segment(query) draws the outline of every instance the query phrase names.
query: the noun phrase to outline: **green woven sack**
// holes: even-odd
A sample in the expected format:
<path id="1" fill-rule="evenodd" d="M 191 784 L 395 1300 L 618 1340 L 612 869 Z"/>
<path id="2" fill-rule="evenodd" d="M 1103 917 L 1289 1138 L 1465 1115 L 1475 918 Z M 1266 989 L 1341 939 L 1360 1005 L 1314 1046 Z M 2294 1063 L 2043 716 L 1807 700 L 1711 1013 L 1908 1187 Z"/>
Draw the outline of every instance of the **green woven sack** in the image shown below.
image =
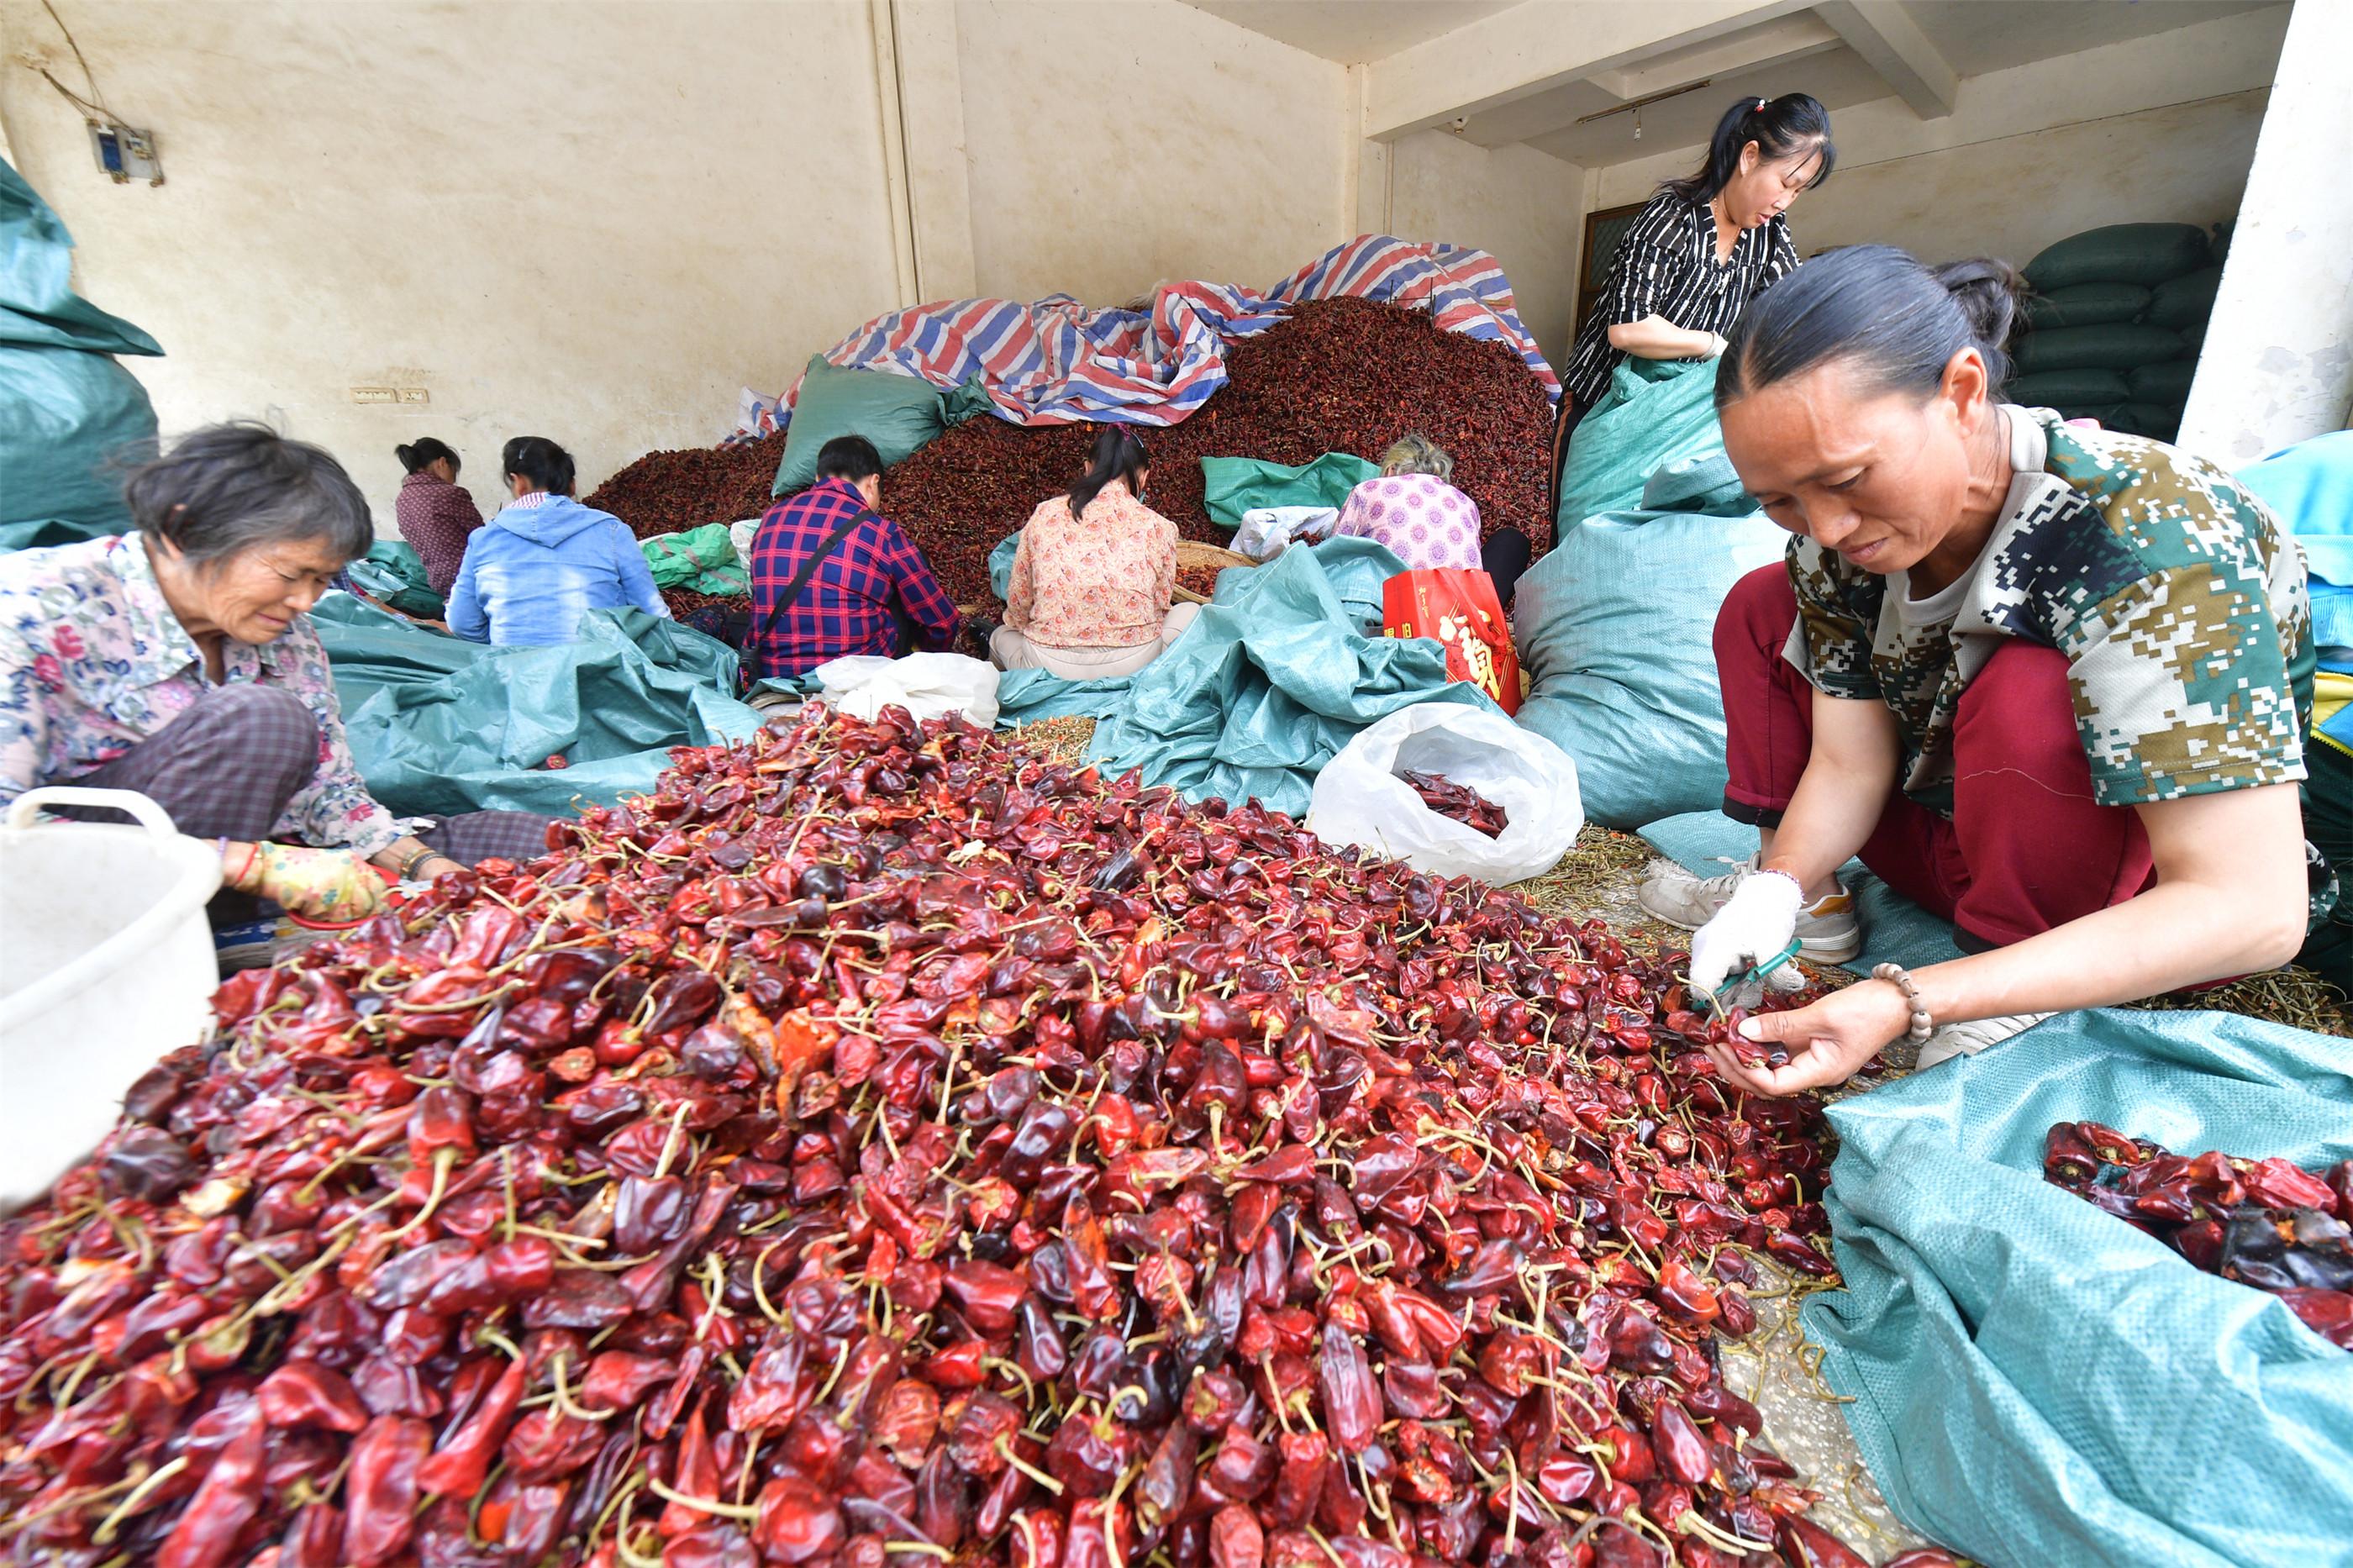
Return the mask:
<path id="1" fill-rule="evenodd" d="M 2123 282 L 2154 286 L 2207 265 L 2211 258 L 2208 237 L 2203 229 L 2186 224 L 2128 224 L 2105 226 L 2072 236 L 2047 247 L 2025 266 L 2025 275 L 2038 290 L 2047 294 L 2061 289 L 2091 282 Z"/>
<path id="2" fill-rule="evenodd" d="M 2202 327 L 2211 313 L 2221 276 L 2220 265 L 2198 270 L 2159 285 L 2153 292 L 2147 319 L 2151 324 L 2176 329 Z"/>
<path id="3" fill-rule="evenodd" d="M 2125 376 L 2116 371 L 2103 369 L 2075 369 L 2017 376 L 2004 384 L 2003 396 L 2021 405 L 2061 409 L 2088 405 L 2105 405 L 2126 401 L 2130 395 Z"/>
<path id="4" fill-rule="evenodd" d="M 2139 366 L 2130 372 L 2126 378 L 2130 398 L 2137 403 L 2170 405 L 2178 411 L 2188 396 L 2197 368 L 2197 362 L 2193 357 Z"/>
<path id="5" fill-rule="evenodd" d="M 2180 403 L 2165 404 L 2149 401 L 2126 402 L 2111 412 L 2114 417 L 2105 422 L 2107 427 L 2159 440 L 2171 441 L 2178 436 L 2182 412 Z"/>
<path id="6" fill-rule="evenodd" d="M 2031 330 L 2128 322 L 2138 320 L 2150 304 L 2152 294 L 2148 288 L 2135 283 L 2096 282 L 2070 286 L 2029 300 L 2024 315 Z"/>
<path id="7" fill-rule="evenodd" d="M 779 497 L 812 483 L 819 450 L 837 436 L 859 435 L 873 443 L 885 468 L 894 465 L 942 433 L 945 426 L 943 394 L 911 375 L 835 367 L 818 355 L 809 360 L 793 409 L 785 450 L 771 492 Z"/>
<path id="8" fill-rule="evenodd" d="M 2018 369 L 2029 375 L 2049 371 L 2094 369 L 2126 372 L 2142 365 L 2179 358 L 2183 347 L 2179 334 L 2165 328 L 2117 322 L 2110 325 L 2061 328 L 2024 334 L 2015 342 L 2012 352 Z"/>

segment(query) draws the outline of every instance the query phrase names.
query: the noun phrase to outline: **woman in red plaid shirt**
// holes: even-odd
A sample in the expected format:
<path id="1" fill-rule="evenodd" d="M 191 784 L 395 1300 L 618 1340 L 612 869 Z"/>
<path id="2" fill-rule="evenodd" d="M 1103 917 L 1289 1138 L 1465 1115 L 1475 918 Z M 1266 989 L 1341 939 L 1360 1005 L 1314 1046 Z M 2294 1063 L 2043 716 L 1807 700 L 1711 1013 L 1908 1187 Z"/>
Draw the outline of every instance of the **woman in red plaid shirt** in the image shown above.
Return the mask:
<path id="1" fill-rule="evenodd" d="M 752 551 L 753 635 L 744 653 L 750 679 L 793 679 L 837 658 L 857 655 L 896 657 L 916 650 L 949 651 L 960 626 L 959 614 L 919 549 L 896 523 L 880 514 L 882 463 L 871 440 L 849 435 L 834 438 L 820 449 L 813 485 L 782 501 L 765 516 Z"/>

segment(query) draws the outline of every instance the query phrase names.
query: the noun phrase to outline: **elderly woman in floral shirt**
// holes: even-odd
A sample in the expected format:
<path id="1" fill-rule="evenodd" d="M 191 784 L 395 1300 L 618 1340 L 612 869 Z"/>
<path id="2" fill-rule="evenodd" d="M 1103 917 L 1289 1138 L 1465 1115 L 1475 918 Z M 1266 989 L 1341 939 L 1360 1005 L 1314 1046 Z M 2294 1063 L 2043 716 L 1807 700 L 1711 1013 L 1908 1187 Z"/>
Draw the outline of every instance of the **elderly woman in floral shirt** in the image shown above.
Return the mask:
<path id="1" fill-rule="evenodd" d="M 354 920 L 375 910 L 385 886 L 369 864 L 406 878 L 430 877 L 491 856 L 523 857 L 543 848 L 546 819 L 518 813 L 479 813 L 434 823 L 396 820 L 367 793 L 347 745 L 326 657 L 306 615 L 343 565 L 370 548 L 375 534 L 364 497 L 331 455 L 255 424 L 201 428 L 131 478 L 126 497 L 138 533 L 0 557 L 0 805 L 37 786 L 63 784 L 137 790 L 160 803 L 184 834 L 218 842 L 227 887 L 310 916 Z"/>

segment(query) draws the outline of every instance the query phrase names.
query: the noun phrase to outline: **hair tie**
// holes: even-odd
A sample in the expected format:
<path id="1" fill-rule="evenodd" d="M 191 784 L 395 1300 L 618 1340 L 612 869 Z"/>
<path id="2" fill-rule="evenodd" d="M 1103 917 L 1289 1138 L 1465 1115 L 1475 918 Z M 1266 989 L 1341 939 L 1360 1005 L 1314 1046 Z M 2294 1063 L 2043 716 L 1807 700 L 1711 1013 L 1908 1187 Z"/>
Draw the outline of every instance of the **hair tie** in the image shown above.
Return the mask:
<path id="1" fill-rule="evenodd" d="M 1763 112 L 1767 105 L 1767 100 L 1761 97 L 1757 101 L 1757 112 Z"/>

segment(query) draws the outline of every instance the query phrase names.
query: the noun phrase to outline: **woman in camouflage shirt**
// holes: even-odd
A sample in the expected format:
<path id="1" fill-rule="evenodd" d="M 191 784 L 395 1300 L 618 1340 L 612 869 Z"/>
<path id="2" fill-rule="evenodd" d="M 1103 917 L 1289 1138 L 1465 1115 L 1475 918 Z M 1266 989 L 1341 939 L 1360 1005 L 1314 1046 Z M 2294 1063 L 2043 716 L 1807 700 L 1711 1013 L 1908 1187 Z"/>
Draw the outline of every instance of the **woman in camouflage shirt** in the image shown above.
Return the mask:
<path id="1" fill-rule="evenodd" d="M 1996 261 L 1927 268 L 1899 250 L 1867 246 L 1821 257 L 1758 299 L 1734 327 L 1715 394 L 1730 458 L 1766 512 L 1794 534 L 1787 563 L 1745 578 L 1725 602 L 1715 634 L 1730 738 L 1726 812 L 1760 827 L 1759 860 L 1728 878 L 1659 877 L 1643 889 L 1646 906 L 1696 931 L 1692 978 L 1705 986 L 1799 940 L 1817 956 L 1851 957 L 1862 944 L 1837 869 L 1852 856 L 1954 927 L 1966 958 L 1854 985 L 1805 1009 L 1752 1019 L 1743 1032 L 1782 1047 L 1786 1066 L 1720 1065 L 1743 1086 L 1776 1095 L 1841 1081 L 1906 1032 L 1922 1039 L 1921 1066 L 1994 1043 L 2058 1010 L 2116 1003 L 2286 963 L 2307 926 L 2307 868 L 2298 797 L 2315 655 L 2298 547 L 2258 501 L 2211 464 L 2149 439 L 2069 427 L 2054 414 L 1999 401 L 2016 275 Z"/>

